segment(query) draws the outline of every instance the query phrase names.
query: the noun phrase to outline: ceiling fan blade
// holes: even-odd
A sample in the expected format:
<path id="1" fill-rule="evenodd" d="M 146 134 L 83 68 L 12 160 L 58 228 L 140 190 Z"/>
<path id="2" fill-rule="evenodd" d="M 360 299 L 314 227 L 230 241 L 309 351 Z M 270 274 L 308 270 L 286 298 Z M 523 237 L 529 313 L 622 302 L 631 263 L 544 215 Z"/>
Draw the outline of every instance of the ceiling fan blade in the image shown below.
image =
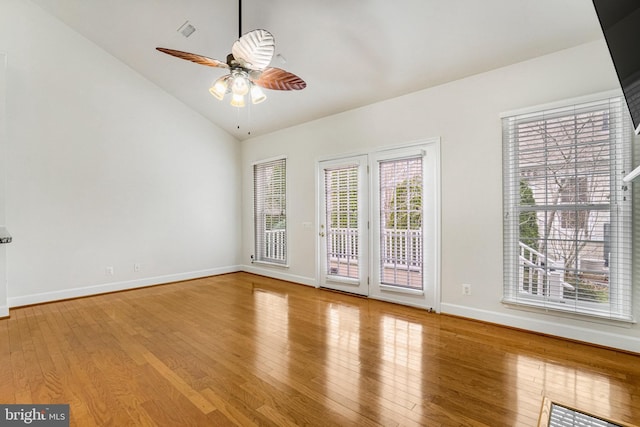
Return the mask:
<path id="1" fill-rule="evenodd" d="M 275 90 L 303 90 L 306 86 L 306 82 L 294 74 L 281 69 L 279 68 L 271 67 L 264 70 L 261 74 L 259 78 L 253 80 L 254 83 L 265 88 Z"/>
<path id="2" fill-rule="evenodd" d="M 194 62 L 198 64 L 212 67 L 229 68 L 229 66 L 224 62 L 204 56 L 196 54 L 165 48 L 157 47 L 156 49 L 159 51 L 176 57 Z"/>
<path id="3" fill-rule="evenodd" d="M 269 64 L 274 54 L 275 48 L 275 40 L 272 34 L 265 30 L 257 29 L 244 34 L 232 45 L 232 53 L 235 59 L 245 68 L 255 70 L 264 70 Z"/>

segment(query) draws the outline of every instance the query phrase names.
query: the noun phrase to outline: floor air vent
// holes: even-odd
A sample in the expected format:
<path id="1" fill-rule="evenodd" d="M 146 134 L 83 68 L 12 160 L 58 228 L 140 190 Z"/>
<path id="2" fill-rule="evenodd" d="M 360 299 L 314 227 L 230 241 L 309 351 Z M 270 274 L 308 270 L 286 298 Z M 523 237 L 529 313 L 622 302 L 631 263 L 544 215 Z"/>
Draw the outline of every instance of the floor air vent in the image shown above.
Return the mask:
<path id="1" fill-rule="evenodd" d="M 545 398 L 540 418 L 539 427 L 637 427 L 630 424 L 624 423 L 620 423 L 604 419 L 588 413 L 552 402 Z"/>

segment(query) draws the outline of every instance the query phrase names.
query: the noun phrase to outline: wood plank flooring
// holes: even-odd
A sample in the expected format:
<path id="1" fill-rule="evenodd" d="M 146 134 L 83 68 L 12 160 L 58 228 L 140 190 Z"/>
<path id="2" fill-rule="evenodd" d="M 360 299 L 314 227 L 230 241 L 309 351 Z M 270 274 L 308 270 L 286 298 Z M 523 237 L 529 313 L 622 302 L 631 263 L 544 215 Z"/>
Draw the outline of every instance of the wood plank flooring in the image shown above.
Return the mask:
<path id="1" fill-rule="evenodd" d="M 73 426 L 298 426 L 536 426 L 544 397 L 612 419 L 640 425 L 640 357 L 391 304 L 311 288 L 244 273 L 239 273 L 11 310 L 11 318 L 0 320 L 0 403 L 69 403 Z"/>

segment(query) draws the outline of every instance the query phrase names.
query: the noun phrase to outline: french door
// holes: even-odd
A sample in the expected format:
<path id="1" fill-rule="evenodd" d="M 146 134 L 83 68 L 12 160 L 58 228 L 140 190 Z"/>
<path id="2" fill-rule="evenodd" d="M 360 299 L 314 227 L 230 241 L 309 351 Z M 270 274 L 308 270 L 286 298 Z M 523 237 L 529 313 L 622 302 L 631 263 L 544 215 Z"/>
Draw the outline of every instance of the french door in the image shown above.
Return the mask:
<path id="1" fill-rule="evenodd" d="M 357 156 L 341 159 L 321 162 L 319 177 L 321 190 L 319 231 L 320 243 L 320 280 L 321 286 L 337 290 L 368 296 L 368 207 L 367 156 Z"/>
<path id="2" fill-rule="evenodd" d="M 320 162 L 319 173 L 320 191 L 319 198 L 319 286 L 404 304 L 439 310 L 439 140 L 401 149 L 379 151 L 365 155 Z"/>

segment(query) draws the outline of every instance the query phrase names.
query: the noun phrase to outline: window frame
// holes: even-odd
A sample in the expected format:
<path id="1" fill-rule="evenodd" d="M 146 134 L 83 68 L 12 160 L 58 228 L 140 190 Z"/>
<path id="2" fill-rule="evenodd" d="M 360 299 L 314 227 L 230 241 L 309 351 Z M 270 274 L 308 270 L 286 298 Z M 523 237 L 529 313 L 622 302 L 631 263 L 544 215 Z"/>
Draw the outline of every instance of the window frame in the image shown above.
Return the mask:
<path id="1" fill-rule="evenodd" d="M 252 263 L 288 268 L 289 264 L 289 246 L 288 217 L 289 199 L 287 194 L 288 186 L 287 156 L 279 156 L 258 161 L 252 163 L 253 187 L 253 211 L 254 233 L 254 253 L 252 257 Z M 280 203 L 280 207 L 284 207 L 284 213 L 279 215 L 284 217 L 284 228 L 280 237 L 274 247 L 276 253 L 282 254 L 282 256 L 268 256 L 266 249 L 261 247 L 262 244 L 266 244 L 266 220 L 263 216 L 265 212 L 259 212 L 264 204 L 267 195 L 260 191 L 264 191 L 268 184 L 260 181 L 264 179 L 257 174 L 262 173 L 266 173 L 266 168 L 272 168 L 281 165 L 284 169 L 284 177 L 281 183 L 282 187 L 281 194 L 285 200 Z"/>
<path id="2" fill-rule="evenodd" d="M 633 135 L 628 111 L 621 94 L 616 91 L 590 96 L 502 114 L 503 130 L 503 253 L 504 264 L 503 303 L 524 308 L 558 312 L 633 323 L 633 290 L 631 241 L 633 219 L 631 215 L 632 202 L 631 193 L 621 178 L 631 169 L 631 147 Z M 614 120 L 608 126 L 615 126 L 608 139 L 610 154 L 608 161 L 610 198 L 608 205 L 612 232 L 610 247 L 612 251 L 608 281 L 609 293 L 608 310 L 603 310 L 604 304 L 589 301 L 555 299 L 551 298 L 550 285 L 546 285 L 546 296 L 534 295 L 531 289 L 526 292 L 520 288 L 520 233 L 519 228 L 520 214 L 526 212 L 548 210 L 549 206 L 535 208 L 522 205 L 519 195 L 514 189 L 519 186 L 521 181 L 518 134 L 515 130 L 518 124 L 541 120 L 546 121 L 564 117 L 576 117 L 585 111 L 601 111 L 605 109 Z M 576 200 L 571 207 L 581 213 L 581 204 L 589 207 L 585 209 L 603 209 L 602 203 L 586 203 Z M 577 172 L 569 176 L 577 181 L 585 176 Z M 563 217 L 559 217 L 557 226 L 562 226 Z M 546 266 L 545 277 L 553 269 Z M 596 175 L 588 174 L 587 180 Z M 576 273 L 581 271 L 576 267 Z"/>

